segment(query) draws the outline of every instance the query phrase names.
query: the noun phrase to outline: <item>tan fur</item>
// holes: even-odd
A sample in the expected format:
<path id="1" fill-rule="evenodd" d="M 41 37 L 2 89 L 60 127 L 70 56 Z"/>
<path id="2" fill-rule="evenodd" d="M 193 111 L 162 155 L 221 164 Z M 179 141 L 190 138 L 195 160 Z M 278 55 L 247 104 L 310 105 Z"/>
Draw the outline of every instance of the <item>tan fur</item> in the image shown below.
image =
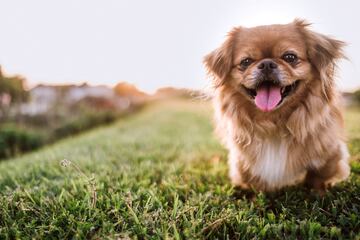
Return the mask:
<path id="1" fill-rule="evenodd" d="M 233 184 L 245 188 L 252 188 L 265 191 L 273 191 L 285 186 L 296 184 L 305 181 L 309 186 L 322 191 L 328 186 L 348 177 L 350 171 L 348 163 L 348 152 L 344 141 L 342 116 L 339 106 L 339 98 L 334 83 L 334 76 L 335 62 L 343 56 L 342 48 L 345 43 L 314 32 L 308 29 L 309 24 L 301 20 L 296 20 L 290 24 L 262 26 L 251 28 L 238 27 L 233 29 L 223 45 L 205 57 L 204 61 L 209 73 L 214 78 L 214 101 L 217 130 L 224 143 L 229 150 L 229 172 Z M 278 108 L 270 112 L 261 112 L 239 86 L 252 86 L 255 80 L 252 73 L 256 63 L 244 72 L 240 72 L 236 66 L 240 63 L 241 59 L 248 56 L 259 61 L 265 58 L 273 59 L 279 66 L 284 82 L 290 84 L 299 79 L 301 80 L 299 85 L 292 95 L 286 97 Z M 296 51 L 301 62 L 295 69 L 279 58 L 287 50 Z"/>

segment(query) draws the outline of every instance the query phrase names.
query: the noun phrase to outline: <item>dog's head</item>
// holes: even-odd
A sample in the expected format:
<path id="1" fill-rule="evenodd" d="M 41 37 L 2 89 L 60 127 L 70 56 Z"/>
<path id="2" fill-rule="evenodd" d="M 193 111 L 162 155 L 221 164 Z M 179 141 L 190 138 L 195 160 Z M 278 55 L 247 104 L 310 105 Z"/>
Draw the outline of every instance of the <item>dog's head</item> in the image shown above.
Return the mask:
<path id="1" fill-rule="evenodd" d="M 302 20 L 295 20 L 294 22 L 284 25 L 272 25 L 249 28 L 237 27 L 230 32 L 225 42 L 218 48 L 205 57 L 204 62 L 209 72 L 214 78 L 215 87 L 227 86 L 235 90 L 260 110 L 264 112 L 272 112 L 281 109 L 305 95 L 310 88 L 317 88 L 322 97 L 330 101 L 333 93 L 333 74 L 336 60 L 343 57 L 342 47 L 345 46 L 343 42 L 328 37 L 314 32 L 308 29 L 309 24 Z"/>

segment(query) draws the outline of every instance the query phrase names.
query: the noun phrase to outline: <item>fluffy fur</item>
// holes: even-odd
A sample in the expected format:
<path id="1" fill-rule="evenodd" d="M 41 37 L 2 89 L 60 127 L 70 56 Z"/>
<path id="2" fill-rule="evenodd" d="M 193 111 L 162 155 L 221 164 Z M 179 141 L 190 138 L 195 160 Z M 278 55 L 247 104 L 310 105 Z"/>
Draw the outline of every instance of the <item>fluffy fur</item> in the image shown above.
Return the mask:
<path id="1" fill-rule="evenodd" d="M 215 97 L 214 101 L 217 130 L 229 152 L 229 173 L 232 183 L 243 188 L 253 188 L 263 191 L 273 191 L 283 187 L 303 182 L 310 187 L 322 192 L 329 186 L 348 177 L 350 171 L 348 161 L 348 151 L 344 142 L 343 125 L 343 120 L 339 105 L 339 96 L 334 84 L 334 72 L 336 65 L 336 61 L 344 56 L 342 51 L 344 43 L 313 31 L 309 29 L 309 24 L 302 20 L 297 20 L 285 25 L 271 25 L 252 28 L 237 27 L 230 31 L 225 42 L 218 48 L 205 57 L 204 62 L 207 69 L 213 80 Z M 261 111 L 255 104 L 253 99 L 246 90 L 256 89 L 261 80 L 257 73 L 259 64 L 265 59 L 275 62 L 278 67 L 277 81 L 283 86 L 289 86 L 296 83 L 296 88 L 289 93 L 273 111 Z M 295 66 L 283 60 L 284 54 L 289 51 L 297 55 L 298 61 Z M 246 69 L 242 69 L 242 59 L 251 58 L 252 62 Z"/>

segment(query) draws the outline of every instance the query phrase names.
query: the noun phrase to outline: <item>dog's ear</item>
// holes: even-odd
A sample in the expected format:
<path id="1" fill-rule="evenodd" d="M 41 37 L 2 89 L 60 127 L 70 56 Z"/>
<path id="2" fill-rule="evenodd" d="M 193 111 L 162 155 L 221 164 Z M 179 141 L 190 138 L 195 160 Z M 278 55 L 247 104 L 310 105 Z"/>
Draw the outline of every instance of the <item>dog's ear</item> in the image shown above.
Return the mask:
<path id="1" fill-rule="evenodd" d="M 322 89 L 325 96 L 330 101 L 333 95 L 334 81 L 334 75 L 336 68 L 336 61 L 342 58 L 346 58 L 344 54 L 343 50 L 345 43 L 327 36 L 312 31 L 307 28 L 310 24 L 303 20 L 296 19 L 294 23 L 298 28 L 305 38 L 305 41 L 307 45 L 307 52 L 309 60 L 319 73 L 322 84 Z"/>
<path id="2" fill-rule="evenodd" d="M 232 68 L 233 61 L 234 43 L 236 39 L 236 36 L 240 29 L 241 28 L 235 28 L 227 34 L 227 38 L 223 44 L 218 48 L 213 51 L 209 54 L 205 56 L 204 61 L 203 61 L 207 70 L 209 76 L 213 77 L 215 87 L 221 86 L 230 72 Z"/>

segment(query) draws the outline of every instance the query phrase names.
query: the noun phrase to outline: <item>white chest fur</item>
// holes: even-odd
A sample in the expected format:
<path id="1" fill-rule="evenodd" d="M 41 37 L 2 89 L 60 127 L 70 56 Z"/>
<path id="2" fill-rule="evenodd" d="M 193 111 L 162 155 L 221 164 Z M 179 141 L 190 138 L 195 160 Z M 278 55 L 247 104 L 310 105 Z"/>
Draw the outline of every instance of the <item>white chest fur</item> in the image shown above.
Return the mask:
<path id="1" fill-rule="evenodd" d="M 259 178 L 267 183 L 269 187 L 280 187 L 291 184 L 292 181 L 294 181 L 294 174 L 291 172 L 289 172 L 289 168 L 287 167 L 289 159 L 288 152 L 288 144 L 286 140 L 282 139 L 275 138 L 273 139 L 267 139 L 260 142 L 257 149 L 256 162 L 251 168 L 252 174 L 259 177 Z"/>

